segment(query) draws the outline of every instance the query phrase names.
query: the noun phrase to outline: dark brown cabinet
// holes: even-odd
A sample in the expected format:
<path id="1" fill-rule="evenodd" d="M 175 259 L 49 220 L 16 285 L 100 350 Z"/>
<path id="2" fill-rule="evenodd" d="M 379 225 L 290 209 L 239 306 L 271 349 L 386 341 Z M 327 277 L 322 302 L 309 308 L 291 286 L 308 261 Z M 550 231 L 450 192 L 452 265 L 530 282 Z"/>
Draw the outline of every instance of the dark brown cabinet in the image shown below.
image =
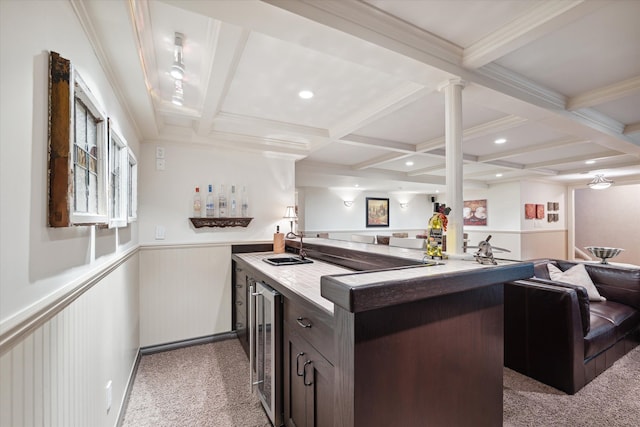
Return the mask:
<path id="1" fill-rule="evenodd" d="M 284 329 L 285 361 L 284 377 L 285 427 L 316 427 L 333 426 L 333 382 L 334 370 L 332 365 L 310 344 L 293 330 L 290 325 L 285 324 Z"/>

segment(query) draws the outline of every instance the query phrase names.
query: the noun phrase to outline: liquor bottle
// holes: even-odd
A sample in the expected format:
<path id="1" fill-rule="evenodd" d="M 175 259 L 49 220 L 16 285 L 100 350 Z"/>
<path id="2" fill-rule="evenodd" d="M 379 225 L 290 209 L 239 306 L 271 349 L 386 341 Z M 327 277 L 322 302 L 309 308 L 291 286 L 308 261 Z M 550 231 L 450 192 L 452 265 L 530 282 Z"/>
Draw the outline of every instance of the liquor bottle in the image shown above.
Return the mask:
<path id="1" fill-rule="evenodd" d="M 201 217 L 202 214 L 201 209 L 201 197 L 200 193 L 199 188 L 197 185 L 195 188 L 195 193 L 193 197 L 193 216 L 196 217 Z"/>
<path id="2" fill-rule="evenodd" d="M 230 212 L 229 216 L 232 217 L 236 217 L 237 215 L 237 204 L 236 191 L 236 187 L 235 185 L 231 185 L 230 202 Z"/>
<path id="3" fill-rule="evenodd" d="M 249 212 L 248 211 L 249 207 L 248 202 L 248 194 L 247 196 L 246 186 L 243 186 L 241 198 L 241 216 L 245 218 L 249 216 Z"/>
<path id="4" fill-rule="evenodd" d="M 225 192 L 225 186 L 220 184 L 220 188 L 218 198 L 218 213 L 219 217 L 226 217 L 227 215 L 227 200 Z"/>
<path id="5" fill-rule="evenodd" d="M 206 216 L 209 217 L 214 217 L 215 215 L 215 204 L 213 191 L 213 187 L 210 183 L 208 186 L 208 192 L 206 198 Z"/>
<path id="6" fill-rule="evenodd" d="M 442 259 L 442 250 L 443 224 L 438 204 L 434 205 L 434 211 L 433 215 L 429 220 L 427 237 L 427 255 L 432 258 L 438 258 Z"/>

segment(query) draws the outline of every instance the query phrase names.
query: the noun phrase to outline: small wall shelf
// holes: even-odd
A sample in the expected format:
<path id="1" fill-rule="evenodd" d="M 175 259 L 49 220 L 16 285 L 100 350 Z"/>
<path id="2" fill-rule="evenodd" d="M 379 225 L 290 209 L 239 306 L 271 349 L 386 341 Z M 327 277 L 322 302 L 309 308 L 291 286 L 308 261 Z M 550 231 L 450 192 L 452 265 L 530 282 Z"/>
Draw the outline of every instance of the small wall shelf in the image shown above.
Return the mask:
<path id="1" fill-rule="evenodd" d="M 227 227 L 247 227 L 253 218 L 249 217 L 221 217 L 217 218 L 201 217 L 202 218 L 191 217 L 190 220 L 195 228 L 210 227 L 218 227 L 222 228 Z"/>

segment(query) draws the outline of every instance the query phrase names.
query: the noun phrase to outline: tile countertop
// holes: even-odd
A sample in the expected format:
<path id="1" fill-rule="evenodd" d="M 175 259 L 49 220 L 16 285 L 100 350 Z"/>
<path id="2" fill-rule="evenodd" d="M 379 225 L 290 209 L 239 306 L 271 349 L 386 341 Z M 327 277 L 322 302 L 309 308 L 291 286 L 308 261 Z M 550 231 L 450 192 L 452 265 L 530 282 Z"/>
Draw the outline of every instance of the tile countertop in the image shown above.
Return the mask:
<path id="1" fill-rule="evenodd" d="M 234 254 L 234 256 L 239 258 L 246 262 L 251 266 L 303 298 L 321 307 L 330 313 L 333 313 L 334 304 L 330 301 L 321 296 L 320 287 L 321 277 L 327 275 L 332 275 L 349 273 L 353 270 L 316 260 L 310 264 L 290 265 L 274 266 L 263 261 L 264 258 L 279 257 L 291 257 L 292 253 L 275 254 L 272 252 L 260 252 L 258 253 L 244 253 Z"/>
<path id="2" fill-rule="evenodd" d="M 515 280 L 533 275 L 533 268 L 530 264 L 504 260 L 498 260 L 498 265 L 482 265 L 476 262 L 471 254 L 440 261 L 434 261 L 437 265 L 412 266 L 373 271 L 365 271 L 359 272 L 317 260 L 310 264 L 282 266 L 274 266 L 262 261 L 266 257 L 278 256 L 289 257 L 290 253 L 275 255 L 271 252 L 235 254 L 234 255 L 288 289 L 333 314 L 334 302 L 350 310 L 370 309 L 374 305 L 384 304 L 385 299 L 391 303 L 406 302 L 407 298 L 420 298 L 445 294 L 498 282 Z M 424 257 L 424 250 L 393 247 L 355 242 L 311 238 L 304 240 L 310 243 L 358 251 L 370 252 L 402 258 L 414 261 L 422 261 Z"/>

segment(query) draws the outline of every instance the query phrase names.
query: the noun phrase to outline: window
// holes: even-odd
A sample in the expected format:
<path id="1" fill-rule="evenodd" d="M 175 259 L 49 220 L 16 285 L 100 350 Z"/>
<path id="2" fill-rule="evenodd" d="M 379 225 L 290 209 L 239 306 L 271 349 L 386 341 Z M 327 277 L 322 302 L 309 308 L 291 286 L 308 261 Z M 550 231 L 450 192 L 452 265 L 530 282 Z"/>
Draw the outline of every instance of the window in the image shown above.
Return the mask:
<path id="1" fill-rule="evenodd" d="M 109 228 L 126 226 L 128 217 L 127 206 L 128 197 L 127 174 L 129 170 L 128 155 L 128 150 L 123 138 L 114 129 L 109 120 L 109 220 Z"/>
<path id="2" fill-rule="evenodd" d="M 132 222 L 137 220 L 137 161 L 133 153 L 128 149 L 128 171 L 127 175 L 128 201 L 127 205 L 128 213 L 128 222 Z"/>
<path id="3" fill-rule="evenodd" d="M 49 225 L 53 227 L 65 227 L 73 225 L 108 224 L 107 202 L 108 192 L 107 176 L 107 129 L 106 116 L 84 82 L 71 66 L 69 61 L 61 57 L 53 51 L 50 55 L 49 130 Z"/>

